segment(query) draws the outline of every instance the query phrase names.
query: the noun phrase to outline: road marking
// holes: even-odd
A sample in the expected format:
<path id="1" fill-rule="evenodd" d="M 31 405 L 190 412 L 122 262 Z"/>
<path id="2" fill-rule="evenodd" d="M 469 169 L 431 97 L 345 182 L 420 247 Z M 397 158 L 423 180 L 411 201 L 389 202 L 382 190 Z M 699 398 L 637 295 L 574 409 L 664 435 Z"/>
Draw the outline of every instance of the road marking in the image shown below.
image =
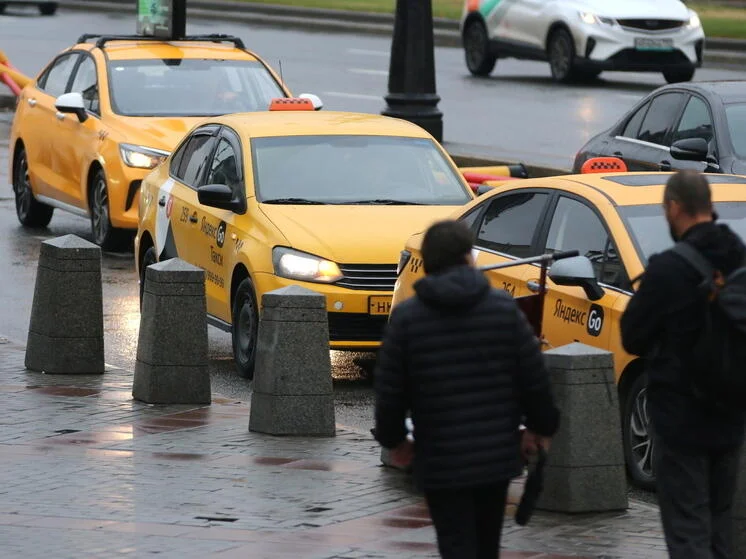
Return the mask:
<path id="1" fill-rule="evenodd" d="M 328 91 L 323 93 L 323 95 L 328 96 L 345 98 L 356 99 L 368 100 L 383 101 L 383 95 L 377 96 L 362 94 L 348 93 L 340 92 Z"/>
<path id="2" fill-rule="evenodd" d="M 364 49 L 350 48 L 346 51 L 351 54 L 363 55 L 374 56 L 383 56 L 387 57 L 391 55 L 389 52 L 383 51 Z"/>
<path id="3" fill-rule="evenodd" d="M 386 76 L 389 74 L 388 70 L 379 70 L 359 68 L 351 68 L 347 70 L 351 73 L 369 75 Z"/>

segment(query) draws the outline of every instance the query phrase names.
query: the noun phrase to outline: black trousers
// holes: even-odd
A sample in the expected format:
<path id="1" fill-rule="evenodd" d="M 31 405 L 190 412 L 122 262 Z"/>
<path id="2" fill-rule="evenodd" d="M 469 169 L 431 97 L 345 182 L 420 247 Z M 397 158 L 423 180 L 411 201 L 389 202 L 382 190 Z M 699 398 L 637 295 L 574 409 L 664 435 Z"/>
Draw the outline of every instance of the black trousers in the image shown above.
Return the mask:
<path id="1" fill-rule="evenodd" d="M 425 496 L 436 532 L 440 555 L 444 559 L 496 559 L 498 556 L 509 482 L 502 482 L 497 484 L 460 489 L 425 490 Z"/>
<path id="2" fill-rule="evenodd" d="M 740 447 L 719 451 L 681 449 L 672 447 L 657 436 L 654 459 L 659 505 L 670 559 L 735 559 L 732 549 L 732 507 L 738 476 Z"/>

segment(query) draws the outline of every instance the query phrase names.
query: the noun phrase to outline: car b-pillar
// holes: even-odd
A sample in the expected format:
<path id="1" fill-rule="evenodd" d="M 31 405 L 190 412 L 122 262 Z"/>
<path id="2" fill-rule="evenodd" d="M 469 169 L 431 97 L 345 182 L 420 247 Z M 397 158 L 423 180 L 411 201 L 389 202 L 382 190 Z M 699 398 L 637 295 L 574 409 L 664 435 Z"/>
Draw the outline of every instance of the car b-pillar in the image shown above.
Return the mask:
<path id="1" fill-rule="evenodd" d="M 388 88 L 389 93 L 385 98 L 387 106 L 381 114 L 413 122 L 426 130 L 438 141 L 442 143 L 443 129 L 443 116 L 437 107 L 440 98 L 436 93 L 434 51 L 434 32 L 431 0 L 397 0 L 390 63 Z"/>

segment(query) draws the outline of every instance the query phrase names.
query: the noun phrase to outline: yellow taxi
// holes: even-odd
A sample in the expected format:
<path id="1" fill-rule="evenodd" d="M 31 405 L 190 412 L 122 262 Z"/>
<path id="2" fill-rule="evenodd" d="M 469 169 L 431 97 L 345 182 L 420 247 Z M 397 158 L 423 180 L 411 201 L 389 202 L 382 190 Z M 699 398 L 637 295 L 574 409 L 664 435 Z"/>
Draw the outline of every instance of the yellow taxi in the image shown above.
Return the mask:
<path id="1" fill-rule="evenodd" d="M 208 323 L 232 333 L 234 356 L 239 374 L 250 378 L 253 374 L 259 308 L 264 293 L 290 285 L 300 285 L 326 295 L 331 348 L 364 351 L 378 348 L 388 316 L 396 277 L 399 253 L 407 237 L 476 198 L 468 183 L 440 144 L 422 128 L 406 121 L 377 115 L 336 112 L 315 112 L 308 101 L 278 98 L 267 112 L 229 115 L 204 121 L 189 133 L 165 162 L 144 179 L 140 197 L 140 218 L 134 252 L 143 293 L 145 268 L 156 261 L 178 257 L 205 270 Z"/>
<path id="2" fill-rule="evenodd" d="M 633 281 L 643 272 L 649 256 L 673 245 L 661 206 L 663 190 L 670 173 L 594 173 L 531 179 L 504 183 L 461 209 L 452 216 L 468 224 L 474 234 L 474 256 L 480 268 L 549 253 L 578 250 L 580 256 L 555 262 L 549 269 L 544 304 L 542 333 L 548 349 L 577 341 L 613 352 L 622 414 L 623 438 L 627 468 L 633 480 L 641 486 L 652 487 L 654 479 L 651 460 L 653 450 L 648 431 L 644 370 L 642 360 L 625 352 L 621 344 L 620 318 L 633 292 Z M 720 220 L 727 223 L 746 240 L 746 177 L 720 174 L 708 174 Z M 519 297 L 531 295 L 539 290 L 540 266 L 533 264 L 523 264 L 485 272 L 492 285 Z M 392 307 L 411 296 L 415 282 L 424 275 L 420 250 L 422 232 L 409 238 L 402 254 Z"/>
<path id="3" fill-rule="evenodd" d="M 273 70 L 257 55 L 247 50 L 239 38 L 224 36 L 194 36 L 171 42 L 145 37 L 83 35 L 78 43 L 57 55 L 20 93 L 11 132 L 9 158 L 18 219 L 26 227 L 44 227 L 50 222 L 55 207 L 90 219 L 93 241 L 105 248 L 117 248 L 131 241 L 138 222 L 138 193 L 142 178 L 165 158 L 182 137 L 201 119 L 219 114 L 266 110 L 273 98 L 291 95 Z"/>

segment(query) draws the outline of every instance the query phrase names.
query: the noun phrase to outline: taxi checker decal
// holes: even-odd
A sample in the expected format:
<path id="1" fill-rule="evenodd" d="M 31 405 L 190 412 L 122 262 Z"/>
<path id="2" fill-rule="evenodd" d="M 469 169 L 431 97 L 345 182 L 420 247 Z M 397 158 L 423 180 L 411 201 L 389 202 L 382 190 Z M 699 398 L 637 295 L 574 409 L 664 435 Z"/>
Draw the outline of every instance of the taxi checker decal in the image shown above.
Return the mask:
<path id="1" fill-rule="evenodd" d="M 156 207 L 155 239 L 156 251 L 158 255 L 158 260 L 164 260 L 178 256 L 178 253 L 170 220 L 170 216 L 173 209 L 173 197 L 171 193 L 175 182 L 169 178 L 160 188 L 157 196 L 158 204 Z M 160 203 L 161 198 L 166 203 L 162 206 Z"/>
<path id="2" fill-rule="evenodd" d="M 564 303 L 562 299 L 558 299 L 556 303 L 553 316 L 561 319 L 570 324 L 577 324 L 581 326 L 585 326 L 588 334 L 594 337 L 599 336 L 603 327 L 604 313 L 603 308 L 593 303 L 588 312 L 573 307 Z"/>

